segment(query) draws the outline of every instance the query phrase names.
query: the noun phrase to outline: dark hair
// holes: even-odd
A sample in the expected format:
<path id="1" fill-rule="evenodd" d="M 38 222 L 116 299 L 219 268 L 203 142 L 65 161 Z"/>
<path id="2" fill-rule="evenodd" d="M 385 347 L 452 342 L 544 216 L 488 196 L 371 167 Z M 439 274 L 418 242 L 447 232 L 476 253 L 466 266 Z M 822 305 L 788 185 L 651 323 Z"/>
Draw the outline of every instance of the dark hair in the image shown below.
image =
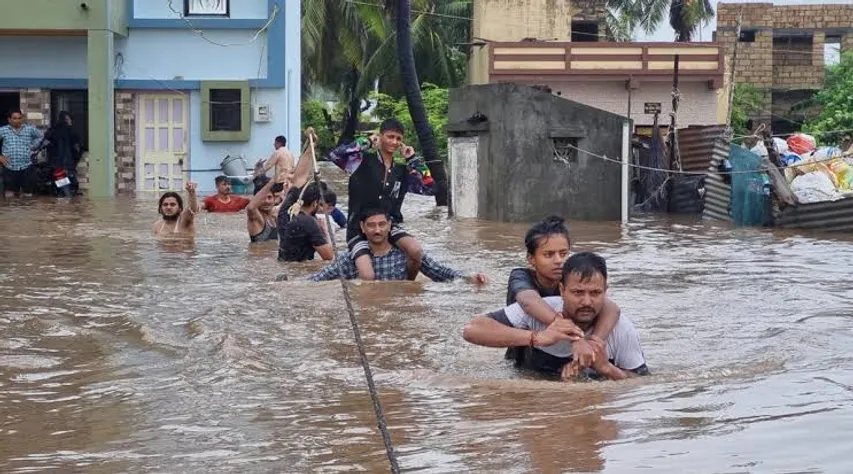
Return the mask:
<path id="1" fill-rule="evenodd" d="M 175 198 L 178 204 L 179 209 L 183 210 L 183 204 L 182 197 L 176 192 L 171 191 L 165 193 L 160 197 L 158 205 L 158 212 L 162 214 L 162 206 L 164 201 L 168 198 Z"/>
<path id="2" fill-rule="evenodd" d="M 287 145 L 287 141 L 285 137 L 281 135 L 280 135 L 276 137 L 275 138 L 275 143 L 279 143 L 283 146 Z"/>
<path id="3" fill-rule="evenodd" d="M 388 212 L 382 209 L 375 208 L 373 209 L 368 209 L 363 212 L 360 217 L 360 222 L 364 222 L 371 217 L 379 215 L 384 215 L 390 222 L 390 216 Z"/>
<path id="4" fill-rule="evenodd" d="M 571 243 L 569 232 L 564 219 L 558 216 L 551 216 L 537 223 L 530 227 L 525 236 L 524 242 L 529 255 L 533 255 L 542 243 L 549 237 L 553 235 L 559 235 L 564 236 L 569 244 Z"/>
<path id="5" fill-rule="evenodd" d="M 56 125 L 61 126 L 67 126 L 66 122 L 65 121 L 66 117 L 72 119 L 73 122 L 73 118 L 71 115 L 68 111 L 63 110 L 58 113 Z"/>
<path id="6" fill-rule="evenodd" d="M 395 131 L 401 134 L 405 133 L 404 127 L 400 121 L 395 118 L 389 118 L 380 123 L 380 133 L 383 134 L 389 131 Z"/>
<path id="7" fill-rule="evenodd" d="M 218 175 L 220 176 L 216 176 L 214 180 L 217 186 L 222 183 L 226 183 L 229 181 L 228 180 L 227 176 L 223 175 Z"/>
<path id="8" fill-rule="evenodd" d="M 17 113 L 23 115 L 22 110 L 17 108 L 15 109 L 10 109 L 7 113 L 7 119 L 11 118 L 12 115 Z"/>
<path id="9" fill-rule="evenodd" d="M 324 188 L 323 193 L 324 200 L 326 204 L 334 207 L 337 203 L 337 195 L 332 189 Z M 322 188 L 322 183 L 321 186 Z"/>
<path id="10" fill-rule="evenodd" d="M 579 275 L 581 280 L 585 281 L 597 274 L 601 275 L 607 281 L 607 269 L 605 259 L 597 254 L 590 252 L 581 252 L 573 255 L 567 259 L 563 266 L 563 284 L 566 284 L 571 274 Z"/>
<path id="11" fill-rule="evenodd" d="M 312 183 L 308 184 L 303 193 L 302 198 L 303 207 L 309 206 L 320 200 L 320 192 L 319 188 L 316 183 Z"/>

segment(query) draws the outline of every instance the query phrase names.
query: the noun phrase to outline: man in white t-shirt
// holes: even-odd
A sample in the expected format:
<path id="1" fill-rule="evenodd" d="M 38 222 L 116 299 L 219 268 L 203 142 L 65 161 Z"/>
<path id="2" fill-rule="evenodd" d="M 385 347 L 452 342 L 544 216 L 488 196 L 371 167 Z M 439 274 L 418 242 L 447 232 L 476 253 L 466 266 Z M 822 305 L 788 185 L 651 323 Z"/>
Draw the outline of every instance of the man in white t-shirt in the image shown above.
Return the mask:
<path id="1" fill-rule="evenodd" d="M 566 379 L 585 371 L 606 379 L 618 380 L 639 375 L 649 375 L 637 331 L 629 319 L 622 315 L 607 340 L 602 341 L 590 336 L 595 322 L 605 304 L 607 285 L 607 271 L 605 259 L 593 253 L 576 253 L 566 260 L 563 269 L 563 280 L 560 286 L 560 296 L 543 298 L 557 312 L 564 316 L 547 325 L 540 322 L 525 313 L 518 303 L 488 314 L 475 316 L 465 327 L 462 337 L 468 342 L 489 347 L 503 347 L 526 346 L 527 353 L 523 359 L 525 368 L 548 374 L 559 375 Z M 595 349 L 595 359 L 590 367 L 582 367 L 572 360 L 571 341 L 586 337 Z"/>

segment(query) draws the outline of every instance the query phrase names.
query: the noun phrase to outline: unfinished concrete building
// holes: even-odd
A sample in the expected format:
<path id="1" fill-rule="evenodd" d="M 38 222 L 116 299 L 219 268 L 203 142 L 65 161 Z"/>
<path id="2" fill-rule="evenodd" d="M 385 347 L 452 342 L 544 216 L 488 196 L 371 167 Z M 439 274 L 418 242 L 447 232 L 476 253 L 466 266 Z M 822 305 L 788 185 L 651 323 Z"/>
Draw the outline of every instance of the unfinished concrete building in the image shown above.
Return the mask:
<path id="1" fill-rule="evenodd" d="M 828 4 L 818 5 L 774 5 L 770 3 L 719 3 L 717 7 L 717 29 L 714 40 L 726 47 L 726 58 L 731 58 L 734 46 L 739 13 L 743 13 L 739 40 L 735 82 L 750 84 L 765 92 L 763 108 L 752 119 L 771 125 L 774 133 L 789 133 L 797 130 L 804 119 L 817 112 L 814 108 L 797 108 L 824 85 L 825 65 L 825 44 L 838 44 L 843 52 L 853 48 L 853 5 Z"/>

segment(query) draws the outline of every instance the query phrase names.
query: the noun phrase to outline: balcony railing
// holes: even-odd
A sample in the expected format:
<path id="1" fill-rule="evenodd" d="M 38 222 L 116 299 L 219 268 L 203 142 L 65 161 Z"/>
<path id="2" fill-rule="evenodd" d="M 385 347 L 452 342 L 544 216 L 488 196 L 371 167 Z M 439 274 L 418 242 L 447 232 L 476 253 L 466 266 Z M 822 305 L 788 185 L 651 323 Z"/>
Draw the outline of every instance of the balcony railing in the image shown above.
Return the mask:
<path id="1" fill-rule="evenodd" d="M 716 43 L 639 43 L 617 42 L 579 43 L 563 42 L 559 43 L 531 42 L 499 43 L 489 43 L 489 71 L 492 82 L 514 79 L 531 81 L 546 75 L 549 79 L 577 80 L 586 79 L 633 78 L 637 79 L 672 78 L 675 56 L 679 55 L 679 79 L 686 81 L 709 81 L 709 87 L 720 88 L 725 70 L 724 48 Z"/>

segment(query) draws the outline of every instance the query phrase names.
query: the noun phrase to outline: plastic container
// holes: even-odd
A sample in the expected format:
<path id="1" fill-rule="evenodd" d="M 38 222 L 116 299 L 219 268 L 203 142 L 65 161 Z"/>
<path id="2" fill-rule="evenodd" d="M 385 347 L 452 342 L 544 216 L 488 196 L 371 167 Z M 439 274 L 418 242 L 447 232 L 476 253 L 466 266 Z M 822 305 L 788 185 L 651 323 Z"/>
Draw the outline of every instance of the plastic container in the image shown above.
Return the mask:
<path id="1" fill-rule="evenodd" d="M 241 156 L 226 156 L 221 163 L 221 167 L 224 175 L 229 176 L 243 176 L 247 175 L 247 169 L 248 169 L 246 161 Z"/>

